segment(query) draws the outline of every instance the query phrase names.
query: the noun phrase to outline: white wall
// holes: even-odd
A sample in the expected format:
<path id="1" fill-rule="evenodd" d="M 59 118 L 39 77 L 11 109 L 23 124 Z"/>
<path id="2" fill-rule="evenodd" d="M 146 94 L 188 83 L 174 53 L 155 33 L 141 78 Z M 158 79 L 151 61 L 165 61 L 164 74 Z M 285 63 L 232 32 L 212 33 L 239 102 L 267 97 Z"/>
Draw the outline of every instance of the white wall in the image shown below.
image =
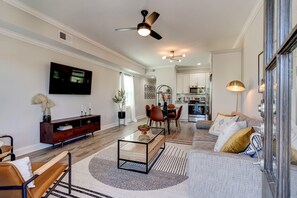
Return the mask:
<path id="1" fill-rule="evenodd" d="M 175 67 L 168 67 L 164 68 L 155 68 L 155 72 L 154 74 L 156 77 L 156 87 L 158 87 L 160 85 L 167 85 L 171 87 L 172 89 L 172 102 L 174 103 L 176 99 L 176 71 Z"/>
<path id="2" fill-rule="evenodd" d="M 243 43 L 243 82 L 245 83 L 246 89 L 242 94 L 242 112 L 247 115 L 251 117 L 257 118 L 261 118 L 257 106 L 259 105 L 262 98 L 262 94 L 258 93 L 258 54 L 263 51 L 263 5 L 248 28 L 244 36 Z"/>
<path id="3" fill-rule="evenodd" d="M 212 73 L 212 120 L 214 120 L 217 114 L 217 113 L 221 113 L 228 114 L 236 110 L 236 92 L 233 92 L 226 90 L 226 86 L 230 81 L 235 80 L 241 80 L 241 50 L 225 50 L 227 51 L 212 52 L 212 69 L 211 67 Z M 239 102 L 238 111 L 241 111 L 241 106 Z M 239 100 L 240 102 L 240 97 Z"/>
<path id="4" fill-rule="evenodd" d="M 48 87 L 50 62 L 55 62 L 93 71 L 92 90 L 92 94 L 87 96 L 75 95 L 48 95 L 57 104 L 51 109 L 52 119 L 66 118 L 80 115 L 80 106 L 92 103 L 92 114 L 100 114 L 102 129 L 118 125 L 117 113 L 118 109 L 117 105 L 113 103 L 112 98 L 117 92 L 119 84 L 119 71 L 128 71 L 135 74 L 144 74 L 145 69 L 140 65 L 105 48 L 83 37 L 79 37 L 73 36 L 73 45 L 67 43 L 63 43 L 57 40 L 57 31 L 63 27 L 58 27 L 42 20 L 23 11 L 11 6 L 4 2 L 0 1 L 0 81 L 0 96 L 1 100 L 0 107 L 0 119 L 1 123 L 0 132 L 14 136 L 16 154 L 19 155 L 46 147 L 52 145 L 40 144 L 39 127 L 39 123 L 42 119 L 42 114 L 40 105 L 35 105 L 31 104 L 31 100 L 34 95 L 38 93 L 48 94 Z M 144 104 L 153 102 L 150 100 L 145 100 L 143 96 L 144 86 L 146 79 L 139 76 L 135 78 L 136 101 L 136 117 L 140 118 L 145 117 Z"/>

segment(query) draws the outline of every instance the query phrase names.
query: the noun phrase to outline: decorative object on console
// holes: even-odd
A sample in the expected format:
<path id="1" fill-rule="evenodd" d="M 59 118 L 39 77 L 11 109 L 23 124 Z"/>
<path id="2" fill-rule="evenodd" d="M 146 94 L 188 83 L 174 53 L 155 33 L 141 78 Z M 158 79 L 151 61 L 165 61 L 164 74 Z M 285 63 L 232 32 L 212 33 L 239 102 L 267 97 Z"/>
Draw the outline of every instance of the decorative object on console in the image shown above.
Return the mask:
<path id="1" fill-rule="evenodd" d="M 170 55 L 168 56 L 163 56 L 162 58 L 163 60 L 167 59 L 171 62 L 176 61 L 181 62 L 181 58 L 183 58 L 187 56 L 184 54 L 180 55 L 176 55 L 175 56 L 174 51 L 170 51 Z"/>
<path id="2" fill-rule="evenodd" d="M 50 99 L 46 96 L 44 94 L 38 93 L 38 94 L 34 96 L 32 100 L 32 104 L 42 104 L 43 119 L 43 122 L 50 122 L 51 120 L 51 115 L 50 108 L 54 107 L 55 105 L 55 103 Z"/>
<path id="3" fill-rule="evenodd" d="M 236 112 L 238 112 L 238 92 L 241 92 L 245 90 L 245 86 L 241 81 L 237 80 L 234 80 L 230 82 L 226 85 L 226 89 L 230 91 L 236 92 L 237 93 L 236 96 L 237 94 L 236 103 Z"/>

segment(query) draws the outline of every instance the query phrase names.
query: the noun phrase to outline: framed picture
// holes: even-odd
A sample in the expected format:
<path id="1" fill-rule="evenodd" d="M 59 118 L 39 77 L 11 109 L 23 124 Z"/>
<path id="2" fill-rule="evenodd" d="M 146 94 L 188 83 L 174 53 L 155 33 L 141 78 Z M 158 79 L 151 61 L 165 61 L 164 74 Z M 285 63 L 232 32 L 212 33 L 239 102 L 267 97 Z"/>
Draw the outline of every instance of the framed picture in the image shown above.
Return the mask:
<path id="1" fill-rule="evenodd" d="M 264 82 L 265 84 L 264 76 L 265 72 L 264 65 L 263 50 L 258 56 L 258 91 L 259 93 L 263 93 L 264 92 L 263 88 Z"/>

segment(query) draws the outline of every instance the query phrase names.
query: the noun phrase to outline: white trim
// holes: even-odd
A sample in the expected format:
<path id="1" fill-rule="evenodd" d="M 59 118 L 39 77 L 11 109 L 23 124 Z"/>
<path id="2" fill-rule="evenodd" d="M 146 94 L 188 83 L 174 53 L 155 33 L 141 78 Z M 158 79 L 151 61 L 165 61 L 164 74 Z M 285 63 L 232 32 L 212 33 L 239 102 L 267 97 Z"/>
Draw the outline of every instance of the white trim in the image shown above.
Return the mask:
<path id="1" fill-rule="evenodd" d="M 165 65 L 163 66 L 155 66 L 146 68 L 149 70 L 152 69 L 158 69 L 169 68 L 173 68 L 177 66 L 175 65 Z"/>
<path id="2" fill-rule="evenodd" d="M 139 115 L 141 116 L 137 116 L 136 119 L 138 120 L 146 118 L 146 115 Z"/>
<path id="3" fill-rule="evenodd" d="M 52 145 L 40 143 L 33 145 L 31 145 L 19 148 L 14 150 L 14 152 L 17 157 L 20 156 L 24 155 L 28 153 L 29 153 L 43 149 L 47 148 L 52 146 Z"/>
<path id="4" fill-rule="evenodd" d="M 259 0 L 259 1 L 255 7 L 250 14 L 243 27 L 241 31 L 233 45 L 232 48 L 238 48 L 239 43 L 240 43 L 249 27 L 255 19 L 257 15 L 263 6 L 263 0 Z"/>
<path id="5" fill-rule="evenodd" d="M 99 65 L 106 68 L 117 71 L 122 71 L 122 69 L 121 69 L 107 65 L 106 63 L 101 63 L 103 62 L 93 60 L 82 55 L 79 55 L 64 49 L 54 46 L 48 44 L 40 41 L 17 33 L 0 27 L 0 34 L 14 39 L 34 45 L 40 47 L 53 51 L 57 53 L 60 53 L 64 55 L 69 56 L 98 65 Z"/>
<path id="6" fill-rule="evenodd" d="M 234 49 L 229 49 L 221 50 L 211 51 L 211 54 L 220 54 L 229 53 L 238 52 L 242 52 L 242 49 L 240 48 L 232 48 Z"/>
<path id="7" fill-rule="evenodd" d="M 96 46 L 97 47 L 107 51 L 108 52 L 112 53 L 112 54 L 122 58 L 127 61 L 135 65 L 144 69 L 148 68 L 147 67 L 147 66 L 142 65 L 122 55 L 91 39 L 85 36 L 79 32 L 75 30 L 70 27 L 63 24 L 41 13 L 26 5 L 20 1 L 16 0 L 2 0 L 5 2 L 16 8 L 36 17 L 41 20 L 50 24 L 58 28 L 59 29 L 64 30 L 70 34 L 71 34 L 87 42 Z"/>

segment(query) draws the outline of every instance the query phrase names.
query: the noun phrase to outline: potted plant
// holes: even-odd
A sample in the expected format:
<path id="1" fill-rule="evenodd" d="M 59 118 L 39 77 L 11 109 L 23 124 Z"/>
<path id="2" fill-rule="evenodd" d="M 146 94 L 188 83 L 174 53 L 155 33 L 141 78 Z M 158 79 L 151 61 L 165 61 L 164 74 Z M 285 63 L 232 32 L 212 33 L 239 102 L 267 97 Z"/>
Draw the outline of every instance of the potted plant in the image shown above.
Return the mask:
<path id="1" fill-rule="evenodd" d="M 124 119 L 125 117 L 125 110 L 124 112 L 126 98 L 125 93 L 125 92 L 122 88 L 120 91 L 119 89 L 117 95 L 115 95 L 112 99 L 113 101 L 119 105 L 119 109 L 120 111 L 118 113 L 118 118 L 120 119 Z"/>

